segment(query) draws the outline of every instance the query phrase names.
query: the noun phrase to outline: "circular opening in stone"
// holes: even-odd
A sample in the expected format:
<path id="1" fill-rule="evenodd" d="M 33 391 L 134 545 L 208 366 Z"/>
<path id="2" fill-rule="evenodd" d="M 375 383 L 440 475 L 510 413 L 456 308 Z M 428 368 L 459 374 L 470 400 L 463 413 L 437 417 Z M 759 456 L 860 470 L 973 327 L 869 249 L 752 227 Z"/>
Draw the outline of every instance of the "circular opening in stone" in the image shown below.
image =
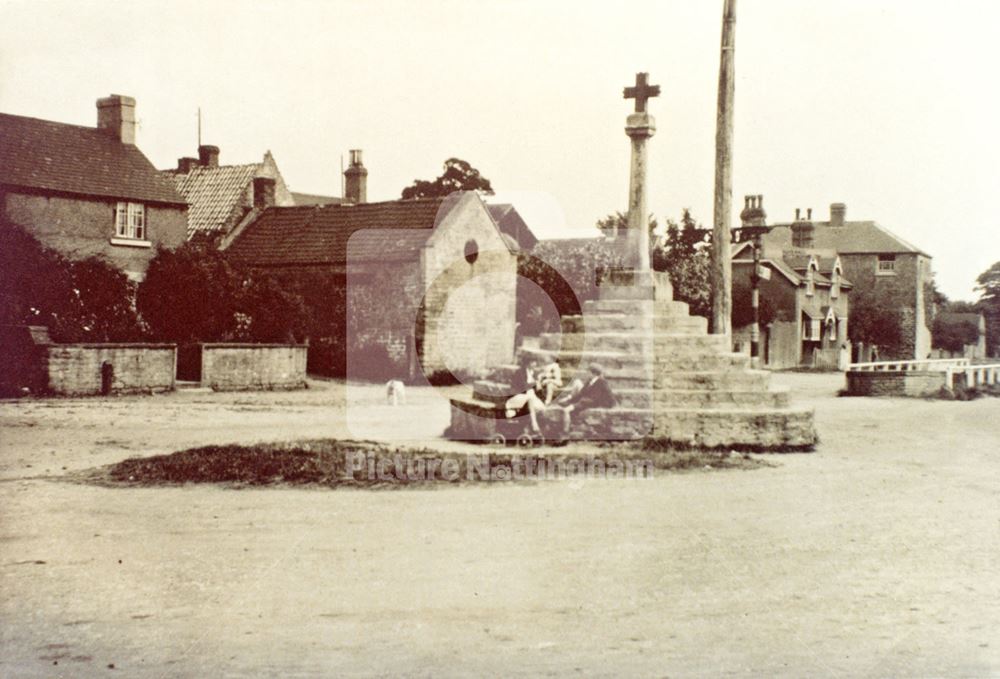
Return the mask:
<path id="1" fill-rule="evenodd" d="M 470 265 L 475 263 L 479 254 L 478 245 L 474 239 L 470 239 L 465 243 L 464 250 L 464 255 L 465 259 Z"/>

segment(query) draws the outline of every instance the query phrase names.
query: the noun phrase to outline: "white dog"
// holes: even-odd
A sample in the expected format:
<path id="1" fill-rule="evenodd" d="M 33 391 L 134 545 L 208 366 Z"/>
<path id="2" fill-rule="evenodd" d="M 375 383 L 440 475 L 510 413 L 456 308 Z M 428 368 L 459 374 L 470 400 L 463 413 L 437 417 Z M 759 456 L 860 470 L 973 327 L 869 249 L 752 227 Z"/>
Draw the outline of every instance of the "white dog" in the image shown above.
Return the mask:
<path id="1" fill-rule="evenodd" d="M 389 405 L 395 406 L 406 403 L 405 386 L 401 380 L 393 379 L 386 382 L 386 398 Z"/>

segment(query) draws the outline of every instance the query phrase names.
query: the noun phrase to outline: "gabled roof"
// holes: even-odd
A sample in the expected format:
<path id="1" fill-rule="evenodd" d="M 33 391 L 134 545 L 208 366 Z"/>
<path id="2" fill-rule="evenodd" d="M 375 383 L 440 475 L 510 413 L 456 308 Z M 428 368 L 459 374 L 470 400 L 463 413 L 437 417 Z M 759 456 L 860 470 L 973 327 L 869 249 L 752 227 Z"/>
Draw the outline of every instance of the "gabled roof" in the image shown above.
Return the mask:
<path id="1" fill-rule="evenodd" d="M 905 253 L 928 255 L 918 248 L 873 221 L 848 221 L 842 226 L 831 227 L 828 222 L 814 222 L 813 241 L 815 249 L 834 250 L 841 254 Z M 775 224 L 764 237 L 765 247 L 792 248 L 791 224 Z"/>
<path id="2" fill-rule="evenodd" d="M 105 130 L 0 113 L 0 184 L 38 191 L 154 203 L 185 205 L 184 201 L 167 178 L 162 176 L 136 146 L 122 143 L 111 133 Z"/>
<path id="3" fill-rule="evenodd" d="M 188 236 L 201 232 L 205 233 L 214 232 L 224 228 L 233 217 L 235 211 L 241 204 L 241 200 L 253 179 L 261 169 L 262 163 L 211 167 L 200 166 L 193 168 L 187 173 L 163 172 L 167 176 L 172 177 L 178 191 L 189 204 L 188 219 Z"/>
<path id="4" fill-rule="evenodd" d="M 268 208 L 243 226 L 234 236 L 226 251 L 233 258 L 259 266 L 274 266 L 312 264 L 347 265 L 349 240 L 351 262 L 405 260 L 416 255 L 431 236 L 438 219 L 450 209 L 451 198 L 433 198 L 352 205 L 330 205 Z"/>
<path id="5" fill-rule="evenodd" d="M 530 252 L 538 242 L 537 238 L 532 232 L 512 204 L 487 204 L 487 208 L 491 216 L 500 229 L 501 232 L 513 239 L 519 251 L 524 252 Z"/>

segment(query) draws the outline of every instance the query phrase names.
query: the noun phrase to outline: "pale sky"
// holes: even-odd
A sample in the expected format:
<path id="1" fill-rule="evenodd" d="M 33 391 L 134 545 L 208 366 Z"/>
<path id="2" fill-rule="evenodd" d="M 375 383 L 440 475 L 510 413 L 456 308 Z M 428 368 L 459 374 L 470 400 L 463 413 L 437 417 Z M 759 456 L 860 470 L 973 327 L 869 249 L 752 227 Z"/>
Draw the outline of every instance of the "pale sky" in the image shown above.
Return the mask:
<path id="1" fill-rule="evenodd" d="M 223 164 L 254 162 L 269 148 L 292 190 L 340 195 L 340 155 L 361 147 L 369 171 L 368 200 L 394 199 L 414 178 L 433 179 L 451 155 L 470 161 L 501 191 L 544 197 L 566 215 L 564 225 L 526 206 L 531 226 L 543 237 L 593 235 L 596 219 L 626 207 L 629 144 L 622 127 L 631 106 L 620 93 L 638 71 L 647 71 L 663 93 L 648 106 L 659 126 L 649 151 L 649 207 L 662 220 L 688 206 L 706 226 L 711 220 L 721 0 L 577 1 L 261 2 L 111 2 L 72 0 L 0 0 L 0 111 L 76 124 L 95 125 L 95 99 L 115 92 L 137 98 L 138 144 L 158 168 L 171 168 L 181 155 L 196 155 L 196 108 L 203 110 L 203 142 L 219 145 Z M 987 0 L 738 0 L 733 219 L 746 193 L 762 193 L 770 222 L 789 221 L 796 207 L 813 207 L 815 217 L 826 220 L 830 202 L 846 202 L 849 219 L 874 219 L 932 255 L 939 287 L 952 298 L 971 299 L 974 278 L 999 258 L 1000 147 L 996 33 L 1000 4 Z"/>

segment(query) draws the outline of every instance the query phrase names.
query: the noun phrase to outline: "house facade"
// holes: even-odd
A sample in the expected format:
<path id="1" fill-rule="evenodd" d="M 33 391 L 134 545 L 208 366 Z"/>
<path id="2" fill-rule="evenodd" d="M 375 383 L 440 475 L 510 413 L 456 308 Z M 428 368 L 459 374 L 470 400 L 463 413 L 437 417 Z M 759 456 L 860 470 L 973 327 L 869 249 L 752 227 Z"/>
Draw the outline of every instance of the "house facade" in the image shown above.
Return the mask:
<path id="1" fill-rule="evenodd" d="M 272 273 L 285 287 L 302 295 L 312 320 L 325 318 L 309 332 L 311 370 L 374 378 L 383 369 L 390 376 L 403 377 L 434 373 L 472 374 L 513 359 L 516 323 L 517 245 L 501 231 L 484 202 L 473 191 L 442 198 L 364 203 L 363 176 L 359 186 L 348 183 L 348 204 L 296 207 L 271 206 L 251 212 L 221 244 L 232 259 Z"/>
<path id="2" fill-rule="evenodd" d="M 773 252 L 799 248 L 835 252 L 839 258 L 845 278 L 853 283 L 852 304 L 856 312 L 871 304 L 898 314 L 901 339 L 896 349 L 875 347 L 879 359 L 926 359 L 931 353 L 931 330 L 932 312 L 928 289 L 932 280 L 931 259 L 930 255 L 873 221 L 847 221 L 844 203 L 835 203 L 830 206 L 829 221 L 812 220 L 812 211 L 798 211 L 795 222 L 774 224 L 763 238 L 765 250 Z M 854 346 L 854 360 L 864 360 L 872 357 L 872 347 Z"/>
<path id="3" fill-rule="evenodd" d="M 801 367 L 840 369 L 846 360 L 848 344 L 849 296 L 854 285 L 844 276 L 842 262 L 835 252 L 797 248 L 782 250 L 764 247 L 759 265 L 766 271 L 759 285 L 762 313 L 768 317 L 761 327 L 761 355 L 764 366 L 777 369 Z M 734 318 L 749 318 L 751 278 L 754 266 L 752 249 L 749 242 L 735 247 L 732 260 L 734 295 Z M 748 347 L 750 339 L 749 323 L 738 325 L 734 322 L 733 340 Z"/>
<path id="4" fill-rule="evenodd" d="M 158 246 L 173 248 L 184 242 L 187 232 L 187 203 L 135 145 L 135 100 L 128 96 L 115 95 L 97 100 L 97 126 L 93 128 L 0 113 L 0 206 L 6 219 L 24 228 L 46 246 L 73 260 L 95 256 L 104 258 L 135 281 L 141 280 Z"/>

